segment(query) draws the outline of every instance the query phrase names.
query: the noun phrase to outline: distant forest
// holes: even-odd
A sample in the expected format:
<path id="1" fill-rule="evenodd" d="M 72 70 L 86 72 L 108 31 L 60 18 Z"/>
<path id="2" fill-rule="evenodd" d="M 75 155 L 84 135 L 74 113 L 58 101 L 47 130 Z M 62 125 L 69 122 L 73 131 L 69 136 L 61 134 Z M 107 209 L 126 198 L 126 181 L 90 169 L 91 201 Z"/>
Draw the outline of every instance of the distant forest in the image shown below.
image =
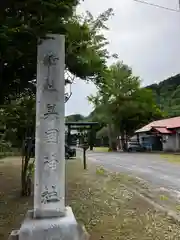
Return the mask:
<path id="1" fill-rule="evenodd" d="M 146 87 L 147 88 L 152 89 L 153 92 L 158 106 L 162 110 L 166 113 L 167 117 L 171 117 L 180 116 L 180 74 L 178 74 L 163 81 L 158 84 L 153 84 Z"/>

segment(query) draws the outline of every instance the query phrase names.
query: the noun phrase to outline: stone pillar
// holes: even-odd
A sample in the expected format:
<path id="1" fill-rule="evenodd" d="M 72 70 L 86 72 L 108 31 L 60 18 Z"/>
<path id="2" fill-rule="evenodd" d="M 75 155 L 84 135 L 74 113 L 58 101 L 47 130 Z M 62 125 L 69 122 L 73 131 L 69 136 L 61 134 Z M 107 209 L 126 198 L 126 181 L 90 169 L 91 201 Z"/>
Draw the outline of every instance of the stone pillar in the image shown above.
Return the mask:
<path id="1" fill-rule="evenodd" d="M 23 222 L 19 231 L 13 231 L 10 236 L 9 240 L 84 240 L 88 238 L 88 235 L 82 227 L 78 224 L 70 207 L 65 207 L 65 134 L 64 111 L 64 83 L 65 49 L 64 36 L 56 35 L 48 35 L 48 39 L 42 41 L 42 44 L 38 46 L 37 71 L 37 85 L 36 108 L 36 139 L 35 162 L 34 207 L 33 211 L 29 211 L 24 222 Z"/>
<path id="2" fill-rule="evenodd" d="M 37 83 L 36 128 L 36 142 L 35 161 L 34 208 L 34 217 L 51 217 L 64 214 L 65 208 L 64 198 L 65 196 L 65 167 L 64 150 L 65 134 L 64 111 L 64 65 L 65 67 L 64 58 L 65 54 L 64 45 L 64 37 L 59 35 L 53 35 L 54 39 L 49 39 L 45 41 L 38 47 L 37 68 Z"/>

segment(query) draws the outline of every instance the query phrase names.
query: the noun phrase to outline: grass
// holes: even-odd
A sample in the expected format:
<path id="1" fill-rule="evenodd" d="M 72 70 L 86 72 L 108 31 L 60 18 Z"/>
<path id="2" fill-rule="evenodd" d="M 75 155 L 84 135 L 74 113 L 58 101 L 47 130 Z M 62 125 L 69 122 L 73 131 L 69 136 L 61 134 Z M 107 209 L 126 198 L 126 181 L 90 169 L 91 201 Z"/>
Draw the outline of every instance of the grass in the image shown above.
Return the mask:
<path id="1" fill-rule="evenodd" d="M 177 154 L 161 154 L 160 157 L 161 155 L 161 159 L 162 157 L 164 161 L 165 160 L 172 163 L 180 163 L 180 155 L 179 154 L 175 155 Z"/>
<path id="2" fill-rule="evenodd" d="M 110 147 L 95 147 L 92 149 L 96 152 L 108 152 L 109 148 Z"/>
<path id="3" fill-rule="evenodd" d="M 82 171 L 82 166 L 76 162 L 72 162 L 68 167 L 67 165 L 68 173 L 67 177 L 68 181 L 68 196 L 67 201 L 72 207 L 77 218 L 80 222 L 84 223 L 91 236 L 89 240 L 97 240 L 101 239 L 110 240 L 120 239 L 118 240 L 131 239 L 143 240 L 158 239 L 179 239 L 179 235 L 180 227 L 167 217 L 160 212 L 158 212 L 149 204 L 140 197 L 134 194 L 130 189 L 130 187 L 134 187 L 139 183 L 131 178 L 124 174 L 121 175 L 117 174 L 110 174 L 101 167 L 95 169 L 91 166 L 88 171 Z"/>
<path id="4" fill-rule="evenodd" d="M 101 167 L 96 168 L 92 164 L 87 171 L 84 171 L 81 161 L 76 161 L 67 161 L 66 170 L 67 170 L 66 179 L 67 204 L 71 206 L 78 221 L 84 224 L 90 235 L 90 240 L 98 240 L 102 239 L 107 240 L 123 240 L 127 239 L 140 240 L 144 240 L 159 239 L 157 240 L 172 239 L 174 240 L 179 239 L 180 226 L 176 225 L 174 221 L 161 213 L 156 211 L 152 206 L 131 191 L 129 187 L 133 187 L 139 183 L 124 174 L 112 174 L 106 171 Z M 27 210 L 32 208 L 32 198 L 22 198 L 19 196 L 20 188 L 20 160 L 12 158 L 10 159 L 0 160 L 0 173 L 1 177 L 0 186 L 1 193 L 0 194 L 0 240 L 7 240 L 10 232 L 14 229 L 19 228 L 20 224 L 22 221 Z"/>
<path id="5" fill-rule="evenodd" d="M 15 229 L 19 227 L 20 223 L 23 219 L 25 214 L 26 214 L 27 210 L 32 208 L 32 198 L 21 198 L 20 195 L 20 166 L 21 160 L 20 158 L 16 158 L 12 157 L 14 158 L 1 159 L 0 164 L 0 219 L 0 239 L 3 240 L 7 240 L 8 236 L 11 231 L 11 230 Z"/>

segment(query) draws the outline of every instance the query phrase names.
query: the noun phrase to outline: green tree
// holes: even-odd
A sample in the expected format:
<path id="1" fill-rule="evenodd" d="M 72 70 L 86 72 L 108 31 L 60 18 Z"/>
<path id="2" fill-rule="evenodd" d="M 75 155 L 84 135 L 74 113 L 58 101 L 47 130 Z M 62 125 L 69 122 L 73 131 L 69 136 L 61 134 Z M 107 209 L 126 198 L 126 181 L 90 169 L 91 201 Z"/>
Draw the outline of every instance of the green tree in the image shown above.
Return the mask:
<path id="1" fill-rule="evenodd" d="M 111 57 L 106 48 L 107 40 L 102 33 L 102 29 L 107 29 L 106 22 L 113 13 L 112 9 L 109 9 L 94 19 L 92 15 L 88 12 L 83 16 L 76 15 L 76 7 L 79 2 L 78 0 L 70 0 L 66 1 L 58 0 L 36 0 L 16 1 L 8 0 L 0 9 L 0 23 L 1 27 L 0 32 L 0 104 L 3 105 L 2 109 L 3 121 L 7 120 L 5 125 L 10 127 L 6 129 L 6 138 L 10 139 L 19 146 L 22 141 L 27 130 L 34 133 L 34 123 L 35 105 L 31 106 L 33 104 L 36 87 L 35 83 L 36 77 L 36 66 L 37 44 L 40 44 L 41 40 L 47 37 L 47 33 L 65 34 L 66 44 L 65 48 L 66 52 L 65 56 L 66 70 L 71 73 L 77 78 L 83 79 L 87 81 L 92 81 L 98 84 L 101 74 L 106 68 L 106 60 Z M 33 99 L 27 99 L 23 96 L 27 96 Z M 29 109 L 33 109 L 32 113 Z"/>
<path id="2" fill-rule="evenodd" d="M 35 127 L 35 97 L 36 96 L 33 95 L 29 96 L 23 96 L 17 100 L 13 100 L 10 104 L 1 106 L 0 121 L 1 125 L 5 126 L 5 134 L 4 138 L 7 140 L 11 140 L 12 145 L 13 145 L 18 148 L 22 146 L 22 143 L 26 136 L 33 135 L 34 137 Z"/>
<path id="3" fill-rule="evenodd" d="M 179 84 L 180 86 L 180 74 L 178 74 L 176 75 L 171 77 L 157 84 L 153 84 L 146 87 L 147 89 L 151 89 L 152 90 L 156 100 L 156 102 L 159 107 L 162 111 L 166 112 L 167 117 L 172 117 L 179 116 L 180 114 L 180 100 L 179 95 L 180 89 Z"/>
<path id="4" fill-rule="evenodd" d="M 36 79 L 36 50 L 38 41 L 46 36 L 47 33 L 55 33 L 64 34 L 66 38 L 66 69 L 79 78 L 96 81 L 97 77 L 105 66 L 107 58 L 110 57 L 106 48 L 107 40 L 101 32 L 102 29 L 106 28 L 105 23 L 112 14 L 112 9 L 109 9 L 103 13 L 96 19 L 93 18 L 89 12 L 83 17 L 75 14 L 76 7 L 79 1 L 75 0 L 62 1 L 50 0 L 37 0 L 15 1 L 9 0 L 0 10 L 0 23 L 1 27 L 0 34 L 0 104 L 1 104 L 8 100 L 10 101 L 13 97 L 19 96 L 22 92 L 35 92 L 35 86 L 32 82 L 32 80 Z"/>
<path id="5" fill-rule="evenodd" d="M 115 117 L 115 124 L 119 130 L 121 134 L 121 138 L 127 140 L 128 137 L 133 135 L 135 130 L 152 121 L 155 120 L 159 119 L 163 117 L 162 113 L 156 105 L 151 91 L 141 88 L 139 88 L 128 98 L 121 100 L 121 104 L 119 104 L 118 106 L 118 99 L 112 103 L 111 108 L 112 113 Z"/>
<path id="6" fill-rule="evenodd" d="M 1 126 L 4 126 L 5 131 L 3 136 L 4 140 L 10 141 L 13 146 L 17 148 L 22 148 L 22 164 L 21 177 L 22 191 L 22 195 L 25 196 L 31 194 L 31 188 L 30 190 L 31 183 L 31 179 L 30 177 L 32 173 L 32 165 L 30 161 L 31 155 L 34 148 L 33 144 L 35 129 L 35 95 L 29 96 L 23 96 L 15 101 L 11 101 L 11 104 L 2 106 L 0 113 L 0 122 Z M 24 143 L 26 138 L 26 144 Z M 28 138 L 31 141 L 27 141 Z"/>
<path id="7" fill-rule="evenodd" d="M 66 117 L 66 122 L 76 122 L 83 121 L 85 117 L 83 115 L 79 114 L 75 114 L 67 116 Z"/>
<path id="8" fill-rule="evenodd" d="M 126 141 L 128 136 L 131 136 L 138 127 L 154 119 L 162 117 L 162 113 L 157 107 L 154 100 L 151 90 L 140 88 L 140 80 L 138 77 L 134 77 L 131 69 L 126 65 L 121 62 L 118 62 L 110 66 L 109 70 L 104 77 L 104 82 L 100 85 L 99 90 L 96 96 L 90 96 L 89 99 L 95 106 L 95 107 L 99 113 L 99 117 L 105 121 L 109 128 L 110 148 L 113 149 L 113 144 L 116 140 L 117 136 L 120 135 L 124 146 L 124 141 Z"/>
<path id="9" fill-rule="evenodd" d="M 94 106 L 93 114 L 92 115 L 93 119 L 96 119 L 100 124 L 98 125 L 102 128 L 106 126 L 107 126 L 108 137 L 109 141 L 109 151 L 116 150 L 116 135 L 114 130 L 113 119 L 111 113 L 111 106 L 108 101 L 108 96 L 107 92 L 102 91 L 102 89 L 99 89 L 99 91 L 96 96 L 90 95 L 88 98 L 89 102 L 93 104 Z"/>

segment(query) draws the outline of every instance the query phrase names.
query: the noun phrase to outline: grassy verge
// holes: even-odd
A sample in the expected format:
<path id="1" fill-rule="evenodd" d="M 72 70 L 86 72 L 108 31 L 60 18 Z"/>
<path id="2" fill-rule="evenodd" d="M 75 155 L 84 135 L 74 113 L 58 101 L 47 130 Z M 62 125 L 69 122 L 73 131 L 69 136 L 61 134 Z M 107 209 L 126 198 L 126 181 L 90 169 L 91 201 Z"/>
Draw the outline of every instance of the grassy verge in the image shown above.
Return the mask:
<path id="1" fill-rule="evenodd" d="M 0 159 L 8 157 L 17 156 L 21 156 L 21 154 L 20 150 L 15 149 L 13 150 L 12 148 L 12 151 L 1 151 L 0 154 Z"/>
<path id="2" fill-rule="evenodd" d="M 107 147 L 94 147 L 94 151 L 97 152 L 108 152 L 109 148 Z"/>
<path id="3" fill-rule="evenodd" d="M 66 168 L 66 180 L 67 204 L 71 205 L 78 221 L 82 222 L 86 227 L 91 236 L 89 240 L 98 240 L 102 239 L 107 240 L 119 240 L 130 239 L 145 240 L 156 239 L 160 240 L 169 239 L 179 239 L 180 226 L 175 224 L 172 220 L 167 217 L 160 212 L 155 211 L 153 207 L 141 198 L 129 190 L 129 187 L 133 187 L 139 183 L 134 181 L 126 175 L 110 174 L 100 167 L 96 169 L 92 164 L 87 171 L 84 171 L 81 163 L 81 161 L 67 161 Z M 32 208 L 32 198 L 22 198 L 19 196 L 20 188 L 20 159 L 11 159 L 8 161 L 0 161 L 0 173 L 1 177 L 0 186 L 1 193 L 0 194 L 0 240 L 7 240 L 8 236 L 12 229 L 19 227 L 27 210 Z"/>
<path id="4" fill-rule="evenodd" d="M 162 154 L 160 155 L 162 159 L 172 163 L 180 163 L 180 155 L 179 154 L 175 155 L 177 154 Z"/>
<path id="5" fill-rule="evenodd" d="M 85 224 L 86 227 L 91 236 L 90 239 L 95 240 L 103 239 L 108 240 L 123 239 L 135 239 L 139 240 L 152 239 L 178 239 L 179 235 L 180 227 L 177 225 L 170 219 L 162 213 L 157 211 L 148 203 L 140 197 L 136 195 L 129 189 L 134 188 L 139 183 L 126 175 L 110 174 L 102 168 L 94 169 L 91 166 L 87 172 L 82 172 L 82 166 L 76 162 L 72 162 L 68 167 L 68 173 L 67 177 L 68 181 L 68 203 L 72 206 L 76 216 L 79 221 Z"/>
<path id="6" fill-rule="evenodd" d="M 16 157 L 16 158 L 12 157 L 12 158 L 1 159 L 0 164 L 0 239 L 3 240 L 7 240 L 8 238 L 9 233 L 14 229 L 19 228 L 21 222 L 24 218 L 25 213 L 26 214 L 27 210 L 32 208 L 32 198 L 24 198 L 20 197 L 20 170 L 21 158 Z"/>

